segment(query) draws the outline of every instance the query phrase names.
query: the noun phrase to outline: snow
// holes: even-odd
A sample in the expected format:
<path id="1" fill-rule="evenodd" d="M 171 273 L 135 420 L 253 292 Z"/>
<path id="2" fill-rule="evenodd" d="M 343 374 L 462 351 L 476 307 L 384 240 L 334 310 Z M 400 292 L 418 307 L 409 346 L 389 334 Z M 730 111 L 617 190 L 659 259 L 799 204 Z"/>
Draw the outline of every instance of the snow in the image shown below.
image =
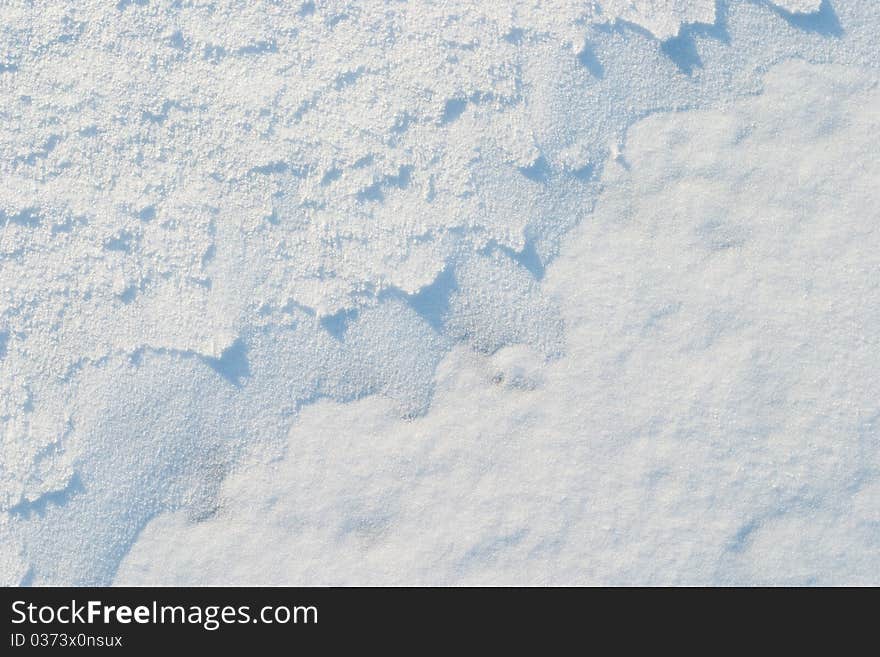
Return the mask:
<path id="1" fill-rule="evenodd" d="M 152 523 L 124 563 L 117 580 L 125 584 L 254 582 L 471 584 L 518 583 L 842 584 L 875 582 L 878 568 L 876 524 L 880 462 L 876 429 L 880 383 L 874 372 L 878 346 L 877 272 L 880 267 L 880 236 L 863 211 L 880 203 L 880 165 L 868 154 L 878 147 L 880 94 L 874 74 L 791 61 L 768 72 L 765 93 L 722 110 L 655 115 L 631 129 L 626 151 L 628 165 L 607 168 L 604 194 L 591 220 L 577 227 L 540 286 L 560 300 L 566 328 L 566 355 L 548 366 L 533 347 L 506 347 L 489 356 L 459 346 L 439 366 L 437 395 L 428 414 L 405 422 L 381 399 L 311 405 L 291 429 L 282 459 L 249 465 L 223 483 L 223 513 L 196 525 L 174 513 Z"/>
<path id="2" fill-rule="evenodd" d="M 793 13 L 809 13 L 819 11 L 823 3 L 823 0 L 777 0 L 772 3 L 783 9 Z"/>
<path id="3" fill-rule="evenodd" d="M 876 583 L 880 453 L 878 442 L 878 193 L 877 5 L 855 1 L 701 2 L 384 3 L 363 1 L 300 4 L 6 3 L 0 33 L 0 388 L 0 577 L 9 584 L 310 583 Z"/>
<path id="4" fill-rule="evenodd" d="M 695 23 L 714 24 L 716 16 L 714 0 L 609 0 L 601 3 L 602 15 L 617 21 L 626 21 L 642 27 L 660 39 L 667 39 L 678 35 L 682 25 Z"/>

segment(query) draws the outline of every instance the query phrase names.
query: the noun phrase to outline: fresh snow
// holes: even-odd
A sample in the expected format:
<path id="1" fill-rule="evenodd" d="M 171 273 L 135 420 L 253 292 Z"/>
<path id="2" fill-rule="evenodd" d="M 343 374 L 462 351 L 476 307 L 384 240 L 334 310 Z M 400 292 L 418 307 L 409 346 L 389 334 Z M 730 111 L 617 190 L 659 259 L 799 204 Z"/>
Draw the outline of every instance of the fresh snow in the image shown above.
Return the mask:
<path id="1" fill-rule="evenodd" d="M 0 578 L 4 584 L 249 584 L 877 583 L 880 578 L 880 376 L 880 309 L 878 5 L 859 0 L 519 2 L 213 2 L 13 2 L 0 6 Z"/>

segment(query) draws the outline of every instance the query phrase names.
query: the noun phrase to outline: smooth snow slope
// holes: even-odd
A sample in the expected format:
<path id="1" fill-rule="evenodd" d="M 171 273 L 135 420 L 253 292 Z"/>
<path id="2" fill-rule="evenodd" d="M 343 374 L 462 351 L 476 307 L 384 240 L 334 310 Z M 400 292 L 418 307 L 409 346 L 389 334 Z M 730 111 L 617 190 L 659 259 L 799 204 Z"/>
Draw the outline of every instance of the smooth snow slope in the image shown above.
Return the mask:
<path id="1" fill-rule="evenodd" d="M 878 581 L 878 352 L 877 145 L 879 7 L 865 2 L 643 2 L 470 3 L 307 2 L 295 7 L 272 3 L 6 3 L 0 25 L 0 231 L 0 504 L 0 570 L 6 583 L 649 582 L 874 582 Z M 253 545 L 277 544 L 277 552 L 254 554 Z"/>

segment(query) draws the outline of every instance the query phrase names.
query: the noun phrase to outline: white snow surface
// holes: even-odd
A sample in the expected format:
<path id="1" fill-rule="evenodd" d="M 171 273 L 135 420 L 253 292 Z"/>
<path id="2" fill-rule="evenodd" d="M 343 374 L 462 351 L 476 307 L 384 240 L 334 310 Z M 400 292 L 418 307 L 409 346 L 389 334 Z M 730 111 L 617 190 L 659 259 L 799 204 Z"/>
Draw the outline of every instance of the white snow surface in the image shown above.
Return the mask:
<path id="1" fill-rule="evenodd" d="M 822 5 L 822 0 L 775 0 L 774 4 L 785 10 L 795 13 L 807 13 L 819 11 Z"/>
<path id="2" fill-rule="evenodd" d="M 5 584 L 268 584 L 879 583 L 880 576 L 880 224 L 879 6 L 857 0 L 442 2 L 14 2 L 0 4 L 0 580 Z"/>

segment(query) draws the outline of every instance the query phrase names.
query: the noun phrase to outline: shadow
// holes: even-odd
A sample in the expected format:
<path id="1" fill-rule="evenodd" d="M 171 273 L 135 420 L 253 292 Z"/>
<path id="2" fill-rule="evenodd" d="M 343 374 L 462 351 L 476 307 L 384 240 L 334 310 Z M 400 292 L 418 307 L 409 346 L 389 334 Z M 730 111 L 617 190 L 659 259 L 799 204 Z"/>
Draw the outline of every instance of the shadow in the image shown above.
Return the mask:
<path id="1" fill-rule="evenodd" d="M 43 494 L 34 501 L 23 501 L 9 508 L 8 513 L 13 516 L 26 519 L 36 516 L 41 517 L 45 515 L 49 506 L 64 506 L 75 495 L 85 491 L 85 487 L 78 473 L 74 473 L 64 489 Z"/>
<path id="2" fill-rule="evenodd" d="M 545 266 L 541 258 L 536 249 L 534 241 L 528 241 L 520 252 L 510 251 L 509 252 L 510 257 L 524 267 L 534 276 L 536 280 L 540 280 L 544 277 L 545 271 Z"/>
<path id="3" fill-rule="evenodd" d="M 236 55 L 244 56 L 253 55 L 269 54 L 278 52 L 277 44 L 275 42 L 267 41 L 261 41 L 247 45 L 237 49 L 235 52 Z"/>
<path id="4" fill-rule="evenodd" d="M 592 76 L 598 79 L 603 79 L 605 75 L 604 67 L 596 55 L 589 42 L 585 42 L 584 46 L 577 55 L 577 59 L 580 64 L 585 67 Z"/>
<path id="5" fill-rule="evenodd" d="M 342 170 L 334 167 L 326 171 L 322 177 L 320 183 L 322 186 L 326 186 L 335 181 L 339 179 L 343 174 Z"/>
<path id="6" fill-rule="evenodd" d="M 519 167 L 520 173 L 534 182 L 541 183 L 546 183 L 549 177 L 550 172 L 550 168 L 549 164 L 543 156 L 539 156 L 534 163 L 526 167 Z"/>
<path id="7" fill-rule="evenodd" d="M 524 30 L 518 27 L 514 27 L 503 37 L 505 41 L 515 45 L 519 45 L 522 41 L 524 36 Z"/>
<path id="8" fill-rule="evenodd" d="M 386 175 L 382 179 L 375 182 L 371 185 L 359 191 L 356 196 L 357 200 L 362 202 L 367 201 L 382 202 L 385 197 L 385 191 L 393 188 L 400 189 L 405 189 L 411 184 L 412 173 L 415 168 L 411 165 L 405 165 L 400 167 L 396 175 Z"/>
<path id="9" fill-rule="evenodd" d="M 203 59 L 215 64 L 224 58 L 228 54 L 225 48 L 221 46 L 216 46 L 208 43 L 203 49 Z"/>
<path id="10" fill-rule="evenodd" d="M 458 98 L 448 100 L 445 105 L 441 124 L 448 124 L 453 122 L 461 116 L 467 107 L 467 100 Z"/>
<path id="11" fill-rule="evenodd" d="M 139 291 L 138 287 L 134 285 L 130 285 L 118 296 L 122 303 L 128 304 L 134 301 Z"/>
<path id="12" fill-rule="evenodd" d="M 703 67 L 702 61 L 697 50 L 696 43 L 694 39 L 683 29 L 679 36 L 669 39 L 661 43 L 661 50 L 676 66 L 681 72 L 689 76 L 693 74 L 694 70 Z"/>
<path id="13" fill-rule="evenodd" d="M 716 4 L 715 23 L 711 24 L 703 23 L 696 23 L 682 26 L 678 35 L 666 40 L 661 43 L 661 51 L 672 60 L 681 72 L 689 76 L 693 74 L 695 70 L 703 67 L 703 63 L 699 53 L 698 44 L 698 39 L 712 39 L 728 45 L 731 40 L 727 22 L 727 6 L 719 0 Z"/>
<path id="14" fill-rule="evenodd" d="M 337 91 L 356 83 L 362 76 L 365 70 L 363 66 L 359 66 L 357 69 L 343 73 L 337 76 L 334 81 L 334 87 Z"/>
<path id="15" fill-rule="evenodd" d="M 106 250 L 126 253 L 130 253 L 134 239 L 134 235 L 130 232 L 126 230 L 122 230 L 117 236 L 107 239 L 103 244 L 103 248 Z"/>
<path id="16" fill-rule="evenodd" d="M 829 37 L 841 37 L 844 32 L 838 17 L 829 0 L 823 0 L 818 10 L 811 13 L 793 13 L 774 5 L 770 5 L 771 10 L 792 26 L 803 31 L 810 32 Z"/>
<path id="17" fill-rule="evenodd" d="M 61 141 L 60 135 L 51 135 L 43 145 L 42 147 L 26 156 L 19 156 L 14 159 L 17 161 L 23 162 L 31 166 L 35 165 L 38 159 L 45 160 L 49 155 Z"/>
<path id="18" fill-rule="evenodd" d="M 449 308 L 449 297 L 459 288 L 451 266 L 447 266 L 430 285 L 426 286 L 414 295 L 407 295 L 406 299 L 410 306 L 432 326 L 438 332 L 442 331 Z"/>
<path id="19" fill-rule="evenodd" d="M 2 210 L 0 210 L 0 224 L 4 225 L 9 222 L 25 227 L 36 228 L 40 226 L 41 222 L 41 217 L 36 206 L 24 209 L 16 214 L 8 215 Z"/>
<path id="20" fill-rule="evenodd" d="M 33 587 L 36 579 L 36 575 L 33 567 L 29 567 L 27 571 L 19 583 L 19 587 L 25 588 L 29 587 Z"/>
<path id="21" fill-rule="evenodd" d="M 189 46 L 183 34 L 179 29 L 170 35 L 166 40 L 166 41 L 171 48 L 185 52 L 189 51 Z"/>
<path id="22" fill-rule="evenodd" d="M 252 167 L 249 171 L 250 174 L 265 175 L 280 174 L 286 172 L 289 168 L 287 163 L 279 160 L 262 165 Z"/>
<path id="23" fill-rule="evenodd" d="M 204 361 L 214 370 L 236 387 L 242 387 L 242 379 L 248 378 L 251 373 L 247 356 L 247 348 L 245 344 L 241 339 L 237 339 L 232 345 L 225 349 L 219 358 L 204 357 Z"/>
<path id="24" fill-rule="evenodd" d="M 320 323 L 323 328 L 328 331 L 333 338 L 339 341 L 343 341 L 346 332 L 350 323 L 357 318 L 358 314 L 357 310 L 352 309 L 350 310 L 343 310 L 333 315 L 321 318 Z"/>
<path id="25" fill-rule="evenodd" d="M 579 168 L 571 171 L 571 175 L 582 182 L 588 182 L 596 178 L 596 168 L 594 164 L 589 163 Z"/>

